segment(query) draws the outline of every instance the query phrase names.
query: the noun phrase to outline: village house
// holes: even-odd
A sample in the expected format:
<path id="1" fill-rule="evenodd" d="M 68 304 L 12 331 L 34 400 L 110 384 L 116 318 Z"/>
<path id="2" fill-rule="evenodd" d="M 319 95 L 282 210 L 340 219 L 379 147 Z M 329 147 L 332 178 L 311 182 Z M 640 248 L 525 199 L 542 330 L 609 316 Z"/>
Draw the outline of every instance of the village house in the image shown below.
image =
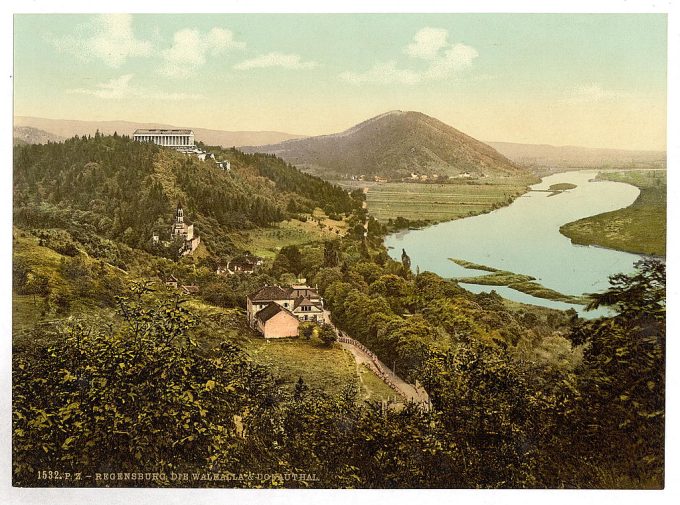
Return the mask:
<path id="1" fill-rule="evenodd" d="M 254 321 L 254 327 L 267 339 L 293 337 L 298 335 L 298 330 L 300 322 L 291 312 L 274 302 L 270 302 L 266 307 L 256 313 Z"/>
<path id="2" fill-rule="evenodd" d="M 273 312 L 272 304 L 276 305 L 299 322 L 314 322 L 321 323 L 325 321 L 324 317 L 323 300 L 315 289 L 305 285 L 295 285 L 290 287 L 266 286 L 247 296 L 247 312 L 249 324 L 263 333 L 265 337 L 270 339 L 260 326 L 264 323 L 258 319 L 260 312 L 268 309 L 265 315 L 269 316 Z M 289 317 L 279 316 L 277 321 L 289 321 Z M 277 314 L 283 311 L 277 309 Z M 288 324 L 290 330 L 292 325 Z"/>
<path id="3" fill-rule="evenodd" d="M 247 253 L 241 256 L 232 259 L 225 264 L 219 264 L 216 269 L 216 273 L 219 275 L 232 275 L 238 273 L 253 274 L 257 268 L 263 264 L 263 260 L 260 258 Z"/>
<path id="4" fill-rule="evenodd" d="M 177 289 L 179 280 L 173 275 L 169 275 L 169 276 L 162 277 L 161 279 L 166 287 L 170 288 Z"/>
<path id="5" fill-rule="evenodd" d="M 182 292 L 187 295 L 198 294 L 200 290 L 199 286 L 193 285 L 182 285 L 181 288 Z"/>

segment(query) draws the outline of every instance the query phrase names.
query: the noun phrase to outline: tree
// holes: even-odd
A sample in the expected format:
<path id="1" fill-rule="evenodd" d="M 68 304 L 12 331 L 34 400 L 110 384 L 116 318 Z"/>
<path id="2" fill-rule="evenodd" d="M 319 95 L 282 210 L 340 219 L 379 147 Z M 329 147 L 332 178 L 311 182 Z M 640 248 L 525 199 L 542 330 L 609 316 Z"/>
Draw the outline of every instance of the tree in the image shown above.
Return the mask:
<path id="1" fill-rule="evenodd" d="M 99 472 L 107 468 L 130 472 L 143 468 L 156 472 L 169 472 L 181 467 L 209 472 L 219 463 L 237 464 L 232 449 L 236 437 L 232 417 L 257 408 L 267 389 L 272 385 L 271 378 L 253 365 L 233 346 L 224 343 L 207 357 L 196 351 L 189 332 L 196 320 L 178 299 L 167 299 L 154 304 L 141 287 L 133 296 L 119 299 L 119 310 L 125 322 L 118 330 L 88 328 L 76 323 L 52 346 L 35 355 L 15 354 L 13 358 L 13 459 L 14 485 L 41 485 L 36 479 L 37 469 L 60 468 L 64 471 Z"/>
<path id="2" fill-rule="evenodd" d="M 337 334 L 334 327 L 328 323 L 324 323 L 321 327 L 319 333 L 319 337 L 324 344 L 330 347 L 337 339 Z"/>
<path id="3" fill-rule="evenodd" d="M 300 376 L 295 386 L 294 395 L 294 399 L 298 401 L 301 400 L 309 388 L 306 384 L 302 377 Z"/>
<path id="4" fill-rule="evenodd" d="M 615 308 L 619 313 L 614 316 L 579 323 L 570 336 L 574 342 L 585 344 L 583 363 L 579 372 L 578 388 L 581 400 L 577 403 L 574 429 L 580 436 L 571 445 L 573 452 L 596 462 L 610 474 L 616 476 L 613 486 L 663 487 L 665 408 L 665 342 L 666 332 L 665 265 L 661 260 L 647 258 L 636 263 L 636 272 L 630 275 L 618 274 L 610 278 L 612 287 L 603 293 L 594 295 L 590 307 L 607 306 Z"/>
<path id="5" fill-rule="evenodd" d="M 299 248 L 294 245 L 283 247 L 279 252 L 276 257 L 272 267 L 272 272 L 277 276 L 283 273 L 288 272 L 292 273 L 298 277 L 304 268 L 302 255 Z"/>
<path id="6" fill-rule="evenodd" d="M 303 338 L 307 340 L 311 340 L 311 339 L 318 327 L 319 326 L 312 322 L 303 322 L 299 324 L 298 331 L 299 337 Z"/>
<path id="7" fill-rule="evenodd" d="M 405 249 L 402 249 L 402 253 L 401 257 L 402 265 L 404 266 L 405 270 L 410 270 L 411 266 L 411 260 L 407 253 L 406 253 Z"/>

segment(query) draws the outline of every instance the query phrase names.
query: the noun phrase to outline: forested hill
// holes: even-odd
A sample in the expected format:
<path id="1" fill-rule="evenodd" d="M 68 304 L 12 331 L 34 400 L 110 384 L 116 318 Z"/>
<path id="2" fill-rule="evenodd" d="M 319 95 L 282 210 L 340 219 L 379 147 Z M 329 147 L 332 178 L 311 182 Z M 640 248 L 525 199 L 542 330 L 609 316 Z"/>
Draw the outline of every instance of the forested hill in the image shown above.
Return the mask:
<path id="1" fill-rule="evenodd" d="M 361 205 L 343 190 L 319 179 L 302 173 L 292 166 L 271 155 L 246 155 L 236 150 L 218 151 L 217 156 L 231 161 L 232 171 L 223 171 L 212 161 L 205 161 L 154 145 L 135 142 L 125 136 L 103 136 L 98 134 L 93 137 L 71 138 L 62 143 L 16 146 L 14 152 L 14 193 L 15 221 L 16 225 L 64 228 L 86 239 L 94 235 L 116 240 L 135 248 L 149 249 L 153 232 L 167 235 L 173 220 L 176 204 L 182 202 L 188 222 L 193 222 L 209 250 L 217 255 L 232 252 L 228 231 L 266 226 L 290 217 L 292 211 L 320 207 L 328 213 L 346 213 Z"/>

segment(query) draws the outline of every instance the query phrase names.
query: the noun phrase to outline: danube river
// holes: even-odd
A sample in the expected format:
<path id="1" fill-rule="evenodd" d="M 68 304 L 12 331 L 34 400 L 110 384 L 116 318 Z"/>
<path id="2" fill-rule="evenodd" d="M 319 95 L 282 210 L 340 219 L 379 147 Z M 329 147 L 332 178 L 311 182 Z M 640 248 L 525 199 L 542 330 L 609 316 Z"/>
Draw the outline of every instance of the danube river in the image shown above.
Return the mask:
<path id="1" fill-rule="evenodd" d="M 590 246 L 573 245 L 570 240 L 559 232 L 560 226 L 578 219 L 626 207 L 634 202 L 640 192 L 636 187 L 622 183 L 607 181 L 593 181 L 598 171 L 573 171 L 548 176 L 509 206 L 485 214 L 438 224 L 422 229 L 404 231 L 387 236 L 385 243 L 392 257 L 400 261 L 403 248 L 411 258 L 413 268 L 432 271 L 444 277 L 467 277 L 485 274 L 479 271 L 466 269 L 452 262 L 447 258 L 457 258 L 500 269 L 535 277 L 537 282 L 546 287 L 568 295 L 577 295 L 601 291 L 608 287 L 608 277 L 616 273 L 633 271 L 633 265 L 640 257 L 633 254 Z M 489 291 L 493 289 L 503 297 L 521 302 L 561 309 L 574 308 L 581 314 L 591 317 L 596 314 L 584 313 L 582 306 L 542 299 L 503 286 L 487 286 L 464 284 L 465 288 L 475 292 Z M 552 184 L 573 183 L 576 188 L 552 195 L 547 190 Z"/>

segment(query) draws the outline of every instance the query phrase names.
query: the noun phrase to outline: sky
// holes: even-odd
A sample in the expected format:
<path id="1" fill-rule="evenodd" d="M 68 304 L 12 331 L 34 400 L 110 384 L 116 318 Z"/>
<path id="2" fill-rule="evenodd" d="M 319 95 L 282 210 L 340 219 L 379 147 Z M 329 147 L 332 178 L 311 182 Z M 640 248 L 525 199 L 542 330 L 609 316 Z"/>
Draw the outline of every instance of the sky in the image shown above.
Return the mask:
<path id="1" fill-rule="evenodd" d="M 263 130 L 312 135 L 340 132 L 366 119 L 391 110 L 415 110 L 428 114 L 480 140 L 635 149 L 666 149 L 667 15 L 659 14 L 382 14 L 15 14 L 14 19 L 14 114 L 58 119 L 123 120 L 231 130 Z"/>

